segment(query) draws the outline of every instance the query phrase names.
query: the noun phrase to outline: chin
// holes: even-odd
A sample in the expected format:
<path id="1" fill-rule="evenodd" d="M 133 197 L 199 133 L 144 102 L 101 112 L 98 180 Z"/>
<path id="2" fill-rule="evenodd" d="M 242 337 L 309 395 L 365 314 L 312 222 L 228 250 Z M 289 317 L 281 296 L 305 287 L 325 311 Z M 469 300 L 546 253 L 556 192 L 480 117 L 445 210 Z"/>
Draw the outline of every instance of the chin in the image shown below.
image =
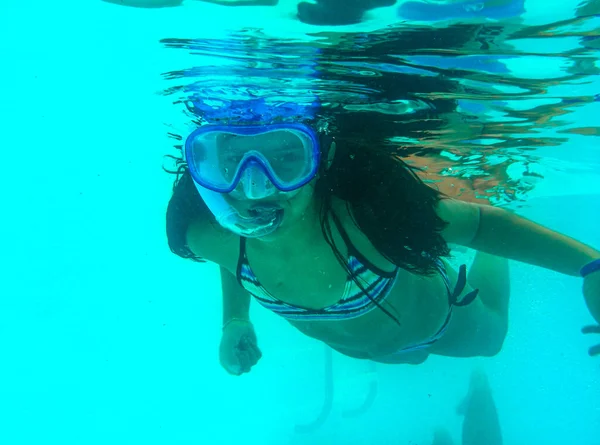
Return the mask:
<path id="1" fill-rule="evenodd" d="M 276 229 L 271 233 L 258 237 L 256 238 L 265 242 L 271 242 L 275 241 L 285 235 L 289 228 L 293 225 L 297 218 L 295 218 L 286 211 L 280 223 Z"/>

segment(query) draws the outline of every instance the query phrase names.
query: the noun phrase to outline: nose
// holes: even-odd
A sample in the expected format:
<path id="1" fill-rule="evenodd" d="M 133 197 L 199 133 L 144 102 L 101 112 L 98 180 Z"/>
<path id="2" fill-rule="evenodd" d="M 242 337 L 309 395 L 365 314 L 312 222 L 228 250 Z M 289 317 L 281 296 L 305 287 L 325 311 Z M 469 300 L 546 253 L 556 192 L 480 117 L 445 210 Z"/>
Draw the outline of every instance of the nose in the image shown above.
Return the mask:
<path id="1" fill-rule="evenodd" d="M 240 182 L 241 182 L 245 196 L 249 199 L 256 200 L 262 199 L 272 195 L 276 192 L 275 188 L 267 176 L 258 168 L 254 166 L 249 166 L 244 172 Z"/>

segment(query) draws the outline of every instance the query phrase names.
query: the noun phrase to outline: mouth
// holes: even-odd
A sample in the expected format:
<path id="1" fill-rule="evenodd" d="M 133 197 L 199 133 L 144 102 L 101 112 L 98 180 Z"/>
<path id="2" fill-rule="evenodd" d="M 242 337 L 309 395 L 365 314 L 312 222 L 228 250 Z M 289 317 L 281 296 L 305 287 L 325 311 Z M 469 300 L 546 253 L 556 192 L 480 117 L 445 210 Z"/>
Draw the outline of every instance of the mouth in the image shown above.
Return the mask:
<path id="1" fill-rule="evenodd" d="M 263 205 L 265 204 L 255 206 L 248 210 L 248 221 L 256 227 L 251 236 L 258 237 L 265 236 L 274 232 L 280 225 L 283 219 L 284 213 L 284 209 L 277 205 Z"/>

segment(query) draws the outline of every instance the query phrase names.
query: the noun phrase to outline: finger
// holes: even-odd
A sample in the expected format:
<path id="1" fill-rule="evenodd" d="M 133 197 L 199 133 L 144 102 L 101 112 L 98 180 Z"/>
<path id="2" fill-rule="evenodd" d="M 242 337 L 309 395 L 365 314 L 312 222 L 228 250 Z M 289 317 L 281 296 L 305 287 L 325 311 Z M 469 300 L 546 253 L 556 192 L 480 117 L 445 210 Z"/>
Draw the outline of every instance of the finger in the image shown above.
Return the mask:
<path id="1" fill-rule="evenodd" d="M 238 350 L 247 353 L 249 368 L 257 364 L 262 356 L 261 352 L 258 348 L 255 341 L 251 338 L 247 336 L 243 336 L 240 340 Z"/>
<path id="2" fill-rule="evenodd" d="M 251 341 L 247 341 L 241 340 L 239 350 L 247 354 L 250 369 L 254 364 L 255 366 L 262 355 L 256 346 Z"/>
<path id="3" fill-rule="evenodd" d="M 237 353 L 237 356 L 239 361 L 241 373 L 249 372 L 251 368 L 251 362 L 248 351 L 243 350 L 239 349 Z"/>
<path id="4" fill-rule="evenodd" d="M 248 351 L 248 355 L 250 367 L 251 367 L 255 366 L 258 362 L 260 358 L 254 351 Z"/>
<path id="5" fill-rule="evenodd" d="M 224 369 L 230 374 L 233 375 L 238 376 L 242 374 L 242 372 L 241 368 L 239 364 L 228 363 L 224 363 L 226 364 L 223 364 Z"/>
<path id="6" fill-rule="evenodd" d="M 254 356 L 256 357 L 256 361 L 255 363 L 262 358 L 262 353 L 258 347 L 256 340 L 254 339 L 247 338 L 244 344 L 249 352 Z"/>
<path id="7" fill-rule="evenodd" d="M 254 355 L 256 358 L 256 362 L 258 362 L 262 357 L 262 353 L 258 346 L 254 345 L 253 346 Z"/>
<path id="8" fill-rule="evenodd" d="M 591 326 L 586 326 L 581 329 L 583 330 L 581 330 L 583 334 L 598 333 L 600 333 L 600 325 L 589 325 Z"/>
<path id="9" fill-rule="evenodd" d="M 600 345 L 596 345 L 590 348 L 589 348 L 588 352 L 590 356 L 600 355 Z"/>

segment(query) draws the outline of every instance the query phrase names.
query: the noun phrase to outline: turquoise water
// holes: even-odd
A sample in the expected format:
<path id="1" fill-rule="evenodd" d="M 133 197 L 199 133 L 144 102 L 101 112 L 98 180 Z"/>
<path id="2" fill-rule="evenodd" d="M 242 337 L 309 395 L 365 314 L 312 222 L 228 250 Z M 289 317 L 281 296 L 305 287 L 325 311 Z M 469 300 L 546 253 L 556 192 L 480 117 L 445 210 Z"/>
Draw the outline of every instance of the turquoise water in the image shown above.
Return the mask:
<path id="1" fill-rule="evenodd" d="M 150 10 L 123 8 L 99 2 L 36 2 L 0 5 L 1 96 L 3 169 L 2 268 L 0 283 L 0 444 L 274 444 L 430 444 L 435 427 L 447 428 L 459 444 L 461 420 L 454 410 L 466 391 L 470 372 L 476 364 L 487 369 L 507 444 L 598 444 L 600 428 L 599 361 L 586 355 L 594 340 L 580 335 L 580 328 L 592 321 L 583 304 L 579 280 L 518 263 L 511 263 L 512 293 L 509 336 L 500 355 L 487 359 L 431 358 L 420 366 L 371 365 L 333 353 L 329 367 L 323 346 L 291 329 L 285 322 L 253 305 L 252 312 L 264 358 L 250 374 L 237 378 L 227 375 L 218 364 L 217 350 L 220 331 L 220 289 L 216 267 L 184 261 L 169 253 L 164 232 L 164 215 L 173 178 L 162 171 L 165 154 L 175 154 L 169 133 L 184 134 L 190 123 L 182 103 L 190 87 L 207 89 L 221 99 L 242 93 L 250 82 L 253 93 L 272 99 L 317 92 L 339 111 L 378 114 L 392 140 L 414 161 L 425 158 L 434 182 L 448 186 L 458 185 L 466 196 L 486 199 L 598 247 L 597 219 L 599 214 L 599 24 L 597 2 L 530 1 L 518 17 L 447 17 L 432 23 L 399 16 L 398 5 L 368 11 L 360 24 L 332 27 L 303 24 L 295 18 L 295 1 L 262 8 L 223 7 L 198 1 L 177 8 Z M 420 111 L 434 100 L 433 127 L 408 126 L 396 116 L 414 115 L 417 123 L 425 120 Z M 446 86 L 427 81 L 442 76 Z M 442 111 L 453 100 L 459 108 Z M 319 417 L 326 400 L 331 408 Z"/>

